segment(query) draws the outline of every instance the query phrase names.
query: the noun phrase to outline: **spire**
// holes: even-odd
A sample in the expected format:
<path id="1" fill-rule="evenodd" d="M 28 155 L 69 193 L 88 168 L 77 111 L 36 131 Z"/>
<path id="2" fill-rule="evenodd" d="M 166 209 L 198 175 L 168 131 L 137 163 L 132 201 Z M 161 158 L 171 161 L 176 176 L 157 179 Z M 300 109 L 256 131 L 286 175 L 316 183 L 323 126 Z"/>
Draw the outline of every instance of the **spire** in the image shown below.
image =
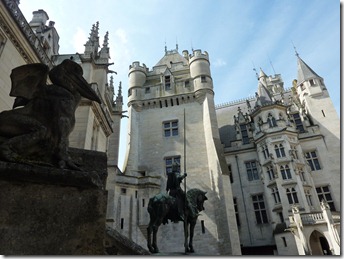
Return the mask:
<path id="1" fill-rule="evenodd" d="M 109 59 L 110 57 L 108 43 L 108 35 L 109 35 L 108 31 L 107 31 L 104 37 L 103 46 L 100 51 L 100 58 L 105 59 Z"/>
<path id="2" fill-rule="evenodd" d="M 298 84 L 300 84 L 305 81 L 314 78 L 322 78 L 314 72 L 299 56 L 298 54 L 297 56 L 298 72 L 297 70 L 298 75 L 297 78 Z"/>
<path id="3" fill-rule="evenodd" d="M 93 56 L 97 55 L 98 51 L 99 43 L 99 35 L 98 37 L 99 31 L 99 23 L 97 20 L 96 24 L 93 24 L 92 27 L 88 40 L 84 46 L 85 46 L 85 50 L 84 54 L 87 56 Z"/>
<path id="4" fill-rule="evenodd" d="M 123 103 L 122 89 L 121 80 L 119 83 L 118 92 L 116 100 L 116 104 L 118 105 Z"/>

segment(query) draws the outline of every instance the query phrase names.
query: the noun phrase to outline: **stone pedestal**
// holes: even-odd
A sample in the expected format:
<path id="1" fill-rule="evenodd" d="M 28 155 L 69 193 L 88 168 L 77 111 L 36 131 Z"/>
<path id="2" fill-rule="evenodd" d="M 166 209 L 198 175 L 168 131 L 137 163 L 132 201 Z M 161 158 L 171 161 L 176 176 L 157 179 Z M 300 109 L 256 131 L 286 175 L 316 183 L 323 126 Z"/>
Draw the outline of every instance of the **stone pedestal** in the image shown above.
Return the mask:
<path id="1" fill-rule="evenodd" d="M 107 175 L 107 161 L 105 153 L 73 149 L 70 151 L 84 171 L 61 170 L 61 169 L 40 166 L 0 162 L 0 254 L 5 255 L 103 255 L 105 250 L 103 244 L 105 232 L 106 203 L 107 197 L 105 189 L 105 183 Z"/>

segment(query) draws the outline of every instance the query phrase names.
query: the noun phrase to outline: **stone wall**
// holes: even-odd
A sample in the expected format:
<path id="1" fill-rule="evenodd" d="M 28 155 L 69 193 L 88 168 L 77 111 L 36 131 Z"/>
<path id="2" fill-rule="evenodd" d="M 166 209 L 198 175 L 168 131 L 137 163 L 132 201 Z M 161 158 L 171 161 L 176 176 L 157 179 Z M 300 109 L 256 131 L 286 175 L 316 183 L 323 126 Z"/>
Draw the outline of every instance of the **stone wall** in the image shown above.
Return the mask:
<path id="1" fill-rule="evenodd" d="M 85 171 L 74 171 L 40 166 L 0 162 L 0 254 L 7 255 L 104 255 L 104 245 L 106 205 L 107 194 L 105 190 L 106 170 L 106 153 L 73 149 L 72 154 Z"/>

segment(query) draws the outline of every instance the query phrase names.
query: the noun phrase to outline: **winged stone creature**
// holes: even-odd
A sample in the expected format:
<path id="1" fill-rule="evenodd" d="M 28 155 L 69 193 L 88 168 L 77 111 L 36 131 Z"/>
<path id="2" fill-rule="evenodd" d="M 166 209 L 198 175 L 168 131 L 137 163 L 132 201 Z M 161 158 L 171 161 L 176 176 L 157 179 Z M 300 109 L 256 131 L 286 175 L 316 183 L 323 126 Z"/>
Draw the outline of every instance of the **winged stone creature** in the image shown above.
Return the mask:
<path id="1" fill-rule="evenodd" d="M 83 97 L 101 104 L 101 100 L 83 77 L 83 71 L 80 65 L 68 59 L 66 59 L 60 64 L 49 70 L 48 66 L 38 63 L 24 65 L 13 69 L 10 77 L 12 83 L 10 96 L 16 97 L 12 109 L 0 113 L 0 159 L 11 162 L 28 163 L 36 163 L 58 167 L 77 170 L 81 170 L 72 160 L 68 152 L 69 144 L 68 138 L 74 127 L 75 123 L 75 111 L 82 97 Z M 47 79 L 48 75 L 53 84 L 47 84 Z"/>

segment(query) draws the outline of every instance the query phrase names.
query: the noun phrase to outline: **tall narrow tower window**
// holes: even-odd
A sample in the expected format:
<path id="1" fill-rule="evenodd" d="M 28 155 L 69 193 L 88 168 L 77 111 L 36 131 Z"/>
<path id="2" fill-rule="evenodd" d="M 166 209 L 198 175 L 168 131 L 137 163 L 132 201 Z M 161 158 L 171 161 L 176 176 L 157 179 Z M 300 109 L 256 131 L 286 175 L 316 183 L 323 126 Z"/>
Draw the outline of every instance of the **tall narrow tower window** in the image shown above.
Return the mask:
<path id="1" fill-rule="evenodd" d="M 304 127 L 302 121 L 300 117 L 300 115 L 297 111 L 297 113 L 292 114 L 292 118 L 295 124 L 297 130 L 301 133 L 305 132 Z"/>
<path id="2" fill-rule="evenodd" d="M 241 134 L 242 136 L 242 140 L 243 144 L 249 144 L 249 140 L 247 127 L 246 124 L 241 124 L 243 125 L 240 125 Z"/>
<path id="3" fill-rule="evenodd" d="M 251 181 L 255 180 L 259 180 L 258 170 L 257 169 L 256 163 L 255 161 L 245 162 L 247 172 L 248 180 Z"/>
<path id="4" fill-rule="evenodd" d="M 257 224 L 259 224 L 268 223 L 268 219 L 265 205 L 263 195 L 261 194 L 253 196 L 252 197 L 254 211 L 256 218 Z"/>
<path id="5" fill-rule="evenodd" d="M 164 136 L 166 137 L 177 136 L 178 134 L 178 120 L 173 121 L 163 122 L 163 126 Z"/>
<path id="6" fill-rule="evenodd" d="M 165 76 L 164 81 L 165 79 L 165 90 L 170 90 L 171 88 L 171 78 L 168 74 L 168 76 Z"/>

